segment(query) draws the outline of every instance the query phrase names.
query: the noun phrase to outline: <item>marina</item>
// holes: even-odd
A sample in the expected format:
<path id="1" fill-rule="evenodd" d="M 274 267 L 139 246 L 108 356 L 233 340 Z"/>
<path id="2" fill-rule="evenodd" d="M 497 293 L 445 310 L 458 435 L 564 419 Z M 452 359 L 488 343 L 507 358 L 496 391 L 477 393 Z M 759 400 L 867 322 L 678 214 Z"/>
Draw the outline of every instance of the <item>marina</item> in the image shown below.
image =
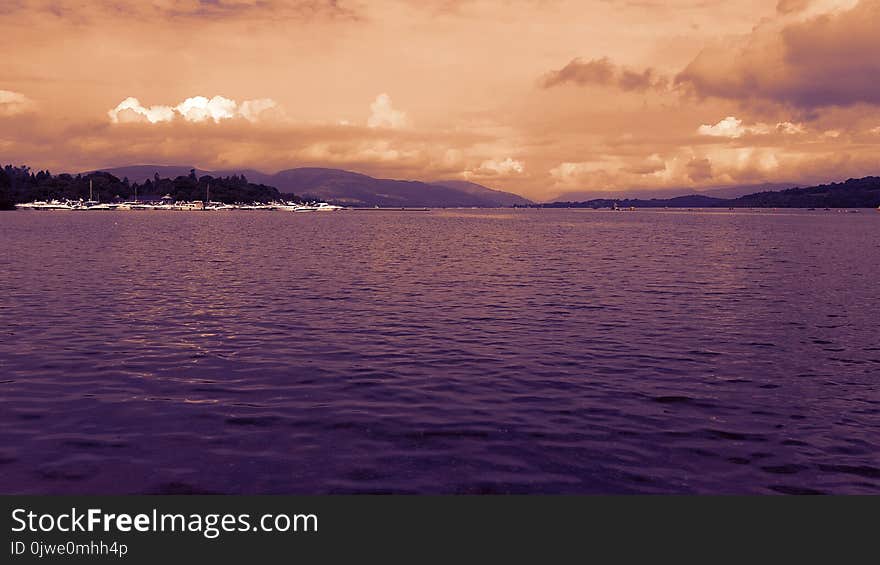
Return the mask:
<path id="1" fill-rule="evenodd" d="M 165 198 L 154 202 L 144 202 L 134 201 L 115 203 L 102 203 L 90 200 L 86 201 L 57 200 L 37 201 L 15 205 L 16 209 L 25 210 L 56 211 L 111 211 L 116 210 L 129 211 L 145 211 L 152 210 L 175 211 L 220 211 L 243 210 L 284 211 L 301 213 L 306 212 L 332 212 L 345 209 L 344 207 L 324 202 L 301 203 L 289 202 L 280 202 L 235 204 L 207 201 L 174 201 Z"/>

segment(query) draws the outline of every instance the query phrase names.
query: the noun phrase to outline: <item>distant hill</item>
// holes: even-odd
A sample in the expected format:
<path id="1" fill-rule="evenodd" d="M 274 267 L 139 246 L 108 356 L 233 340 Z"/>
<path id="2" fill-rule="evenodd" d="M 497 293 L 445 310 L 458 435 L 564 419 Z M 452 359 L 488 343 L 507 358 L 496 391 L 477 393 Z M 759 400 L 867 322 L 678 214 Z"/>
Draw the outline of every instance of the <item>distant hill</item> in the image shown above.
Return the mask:
<path id="1" fill-rule="evenodd" d="M 758 184 L 721 186 L 706 188 L 696 191 L 691 188 L 671 188 L 639 190 L 624 190 L 612 192 L 606 191 L 581 191 L 565 193 L 558 197 L 553 201 L 565 201 L 616 200 L 628 199 L 632 200 L 669 199 L 681 196 L 699 195 L 725 199 L 729 199 L 764 191 L 775 191 L 797 187 L 799 185 L 792 183 L 762 183 Z"/>
<path id="2" fill-rule="evenodd" d="M 826 184 L 804 188 L 795 188 L 779 191 L 769 191 L 752 194 L 735 199 L 728 205 L 736 207 L 795 207 L 808 208 L 812 207 L 849 208 L 865 207 L 876 208 L 880 205 L 880 177 L 871 176 L 858 179 L 849 179 L 843 182 Z"/>
<path id="3" fill-rule="evenodd" d="M 196 169 L 196 175 L 226 176 L 244 175 L 248 181 L 275 187 L 282 193 L 300 195 L 321 200 L 331 201 L 350 206 L 411 207 L 506 207 L 516 205 L 530 205 L 531 201 L 516 195 L 465 181 L 449 181 L 427 182 L 376 178 L 362 174 L 338 169 L 322 168 L 294 168 L 270 174 L 250 169 L 235 169 L 216 171 Z M 190 166 L 136 165 L 131 166 L 100 169 L 119 178 L 127 178 L 132 182 L 144 182 L 157 174 L 161 177 L 173 177 L 189 174 Z"/>
<path id="4" fill-rule="evenodd" d="M 685 195 L 673 198 L 635 199 L 614 199 L 604 198 L 573 202 L 555 202 L 544 204 L 543 207 L 557 208 L 566 207 L 589 208 L 601 208 L 610 207 L 616 204 L 621 207 L 713 207 L 778 208 L 877 208 L 880 204 L 880 177 L 867 177 L 859 179 L 850 179 L 844 182 L 827 184 L 804 188 L 792 188 L 776 191 L 764 191 L 733 198 L 719 198 L 698 194 Z"/>
<path id="5" fill-rule="evenodd" d="M 457 180 L 441 180 L 437 181 L 430 181 L 432 185 L 444 186 L 474 195 L 489 198 L 503 206 L 526 206 L 532 204 L 532 201 L 518 195 L 494 189 L 489 188 L 479 184 L 467 181 Z"/>
<path id="6" fill-rule="evenodd" d="M 410 181 L 374 178 L 366 175 L 337 169 L 313 168 L 297 168 L 278 172 L 274 175 L 271 182 L 283 192 L 293 192 L 307 196 L 314 196 L 323 200 L 332 200 L 346 205 L 391 207 L 404 206 L 447 207 L 495 207 L 505 205 L 497 199 L 486 195 L 474 194 L 450 187 L 416 181 Z"/>
<path id="7" fill-rule="evenodd" d="M 541 206 L 548 208 L 609 208 L 615 205 L 624 208 L 632 207 L 643 208 L 661 208 L 666 207 L 689 208 L 702 208 L 726 205 L 730 200 L 695 194 L 662 199 L 658 198 L 650 199 L 609 199 L 605 198 L 579 202 L 558 202 L 546 203 Z"/>
<path id="8" fill-rule="evenodd" d="M 759 183 L 761 184 L 739 185 L 717 187 L 701 190 L 697 194 L 718 198 L 731 199 L 760 192 L 785 190 L 799 186 L 794 183 Z"/>

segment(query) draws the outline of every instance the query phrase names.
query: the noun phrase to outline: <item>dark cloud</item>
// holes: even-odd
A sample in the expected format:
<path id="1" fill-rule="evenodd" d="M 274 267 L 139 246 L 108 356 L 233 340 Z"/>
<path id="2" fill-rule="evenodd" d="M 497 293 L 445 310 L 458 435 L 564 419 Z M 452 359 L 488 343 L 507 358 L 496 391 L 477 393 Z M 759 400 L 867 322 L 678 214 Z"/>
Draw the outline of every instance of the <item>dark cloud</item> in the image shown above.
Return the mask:
<path id="1" fill-rule="evenodd" d="M 779 0 L 776 7 L 777 13 L 784 14 L 786 15 L 800 12 L 806 9 L 810 4 L 812 0 Z"/>
<path id="2" fill-rule="evenodd" d="M 880 0 L 863 0 L 852 9 L 818 16 L 807 20 L 789 24 L 781 29 L 759 27 L 752 34 L 732 44 L 703 50 L 676 78 L 676 83 L 703 97 L 714 97 L 747 101 L 769 101 L 783 104 L 807 111 L 830 106 L 847 106 L 861 103 L 880 105 L 880 59 L 880 36 L 877 32 L 877 23 L 880 19 Z"/>
<path id="3" fill-rule="evenodd" d="M 687 174 L 690 179 L 696 183 L 700 183 L 712 178 L 713 174 L 711 161 L 707 158 L 694 158 L 686 165 Z"/>
<path id="4" fill-rule="evenodd" d="M 31 2 L 14 2 L 6 8 L 10 12 L 30 11 L 81 24 L 100 20 L 106 16 L 126 17 L 134 20 L 175 19 L 199 19 L 208 20 L 231 19 L 297 19 L 301 20 L 322 19 L 360 19 L 360 12 L 344 0 L 258 0 L 254 1 L 216 0 L 181 1 L 169 0 L 158 2 L 134 2 L 127 0 L 112 0 L 101 2 L 90 2 L 83 0 L 56 1 L 52 0 L 35 0 Z"/>
<path id="5" fill-rule="evenodd" d="M 547 73 L 541 80 L 541 85 L 545 88 L 566 84 L 572 84 L 580 86 L 598 85 L 616 87 L 626 91 L 644 91 L 649 89 L 666 87 L 666 78 L 657 75 L 653 69 L 646 69 L 640 72 L 624 68 L 615 64 L 607 57 L 585 61 L 579 58 L 574 59 L 561 69 Z"/>

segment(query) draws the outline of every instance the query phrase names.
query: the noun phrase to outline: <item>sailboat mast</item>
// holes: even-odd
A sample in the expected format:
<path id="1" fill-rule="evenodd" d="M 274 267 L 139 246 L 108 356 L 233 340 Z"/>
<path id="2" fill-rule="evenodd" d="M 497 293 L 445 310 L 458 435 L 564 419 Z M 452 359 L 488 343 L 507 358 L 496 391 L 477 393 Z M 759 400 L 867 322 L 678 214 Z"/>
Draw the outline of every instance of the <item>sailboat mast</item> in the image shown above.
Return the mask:
<path id="1" fill-rule="evenodd" d="M 89 200 L 90 202 L 93 201 L 93 182 L 91 178 L 89 180 L 89 191 L 90 189 L 89 196 Z"/>

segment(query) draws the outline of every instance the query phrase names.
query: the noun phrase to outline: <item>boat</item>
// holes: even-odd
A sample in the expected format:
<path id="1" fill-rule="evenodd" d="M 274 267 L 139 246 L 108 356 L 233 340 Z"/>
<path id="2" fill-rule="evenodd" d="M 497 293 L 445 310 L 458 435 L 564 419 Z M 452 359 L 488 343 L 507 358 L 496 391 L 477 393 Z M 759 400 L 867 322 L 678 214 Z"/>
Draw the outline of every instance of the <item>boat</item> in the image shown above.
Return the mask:
<path id="1" fill-rule="evenodd" d="M 233 210 L 238 207 L 220 202 L 207 202 L 205 205 L 204 210 L 209 211 L 224 211 Z"/>
<path id="2" fill-rule="evenodd" d="M 49 201 L 36 201 L 29 203 L 17 205 L 17 208 L 25 209 L 44 210 L 71 210 L 75 207 L 69 203 L 70 202 L 55 200 L 54 199 Z"/>
<path id="3" fill-rule="evenodd" d="M 101 210 L 115 210 L 118 206 L 114 204 L 104 203 L 97 203 L 82 209 L 98 211 Z"/>
<path id="4" fill-rule="evenodd" d="M 98 200 L 94 200 L 93 185 L 93 180 L 89 178 L 89 199 L 84 202 L 81 199 L 78 204 L 74 206 L 74 209 L 79 210 L 92 210 L 96 211 L 101 210 L 110 210 L 114 208 L 107 204 L 103 204 Z"/>
<path id="5" fill-rule="evenodd" d="M 336 205 L 331 204 L 324 202 L 322 202 L 317 205 L 316 211 L 329 212 L 340 210 L 344 208 L 343 207 Z"/>

